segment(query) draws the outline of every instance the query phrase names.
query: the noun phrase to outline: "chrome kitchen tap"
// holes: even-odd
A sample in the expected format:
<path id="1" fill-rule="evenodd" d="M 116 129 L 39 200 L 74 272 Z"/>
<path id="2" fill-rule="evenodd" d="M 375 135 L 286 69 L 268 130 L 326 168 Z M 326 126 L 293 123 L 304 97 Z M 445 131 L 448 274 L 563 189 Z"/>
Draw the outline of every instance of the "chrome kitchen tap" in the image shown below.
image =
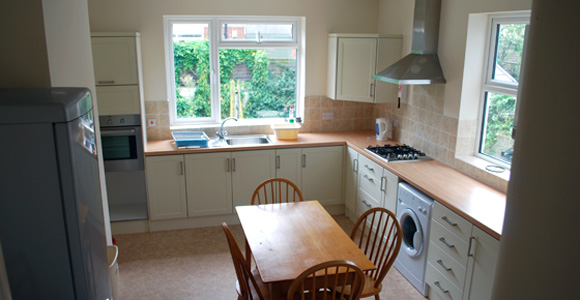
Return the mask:
<path id="1" fill-rule="evenodd" d="M 226 130 L 224 133 L 223 129 L 225 122 L 232 119 L 236 121 L 238 121 L 238 119 L 234 117 L 231 117 L 224 119 L 221 124 L 220 131 L 218 132 L 216 132 L 216 136 L 220 139 L 224 139 L 227 135 L 228 133 Z"/>

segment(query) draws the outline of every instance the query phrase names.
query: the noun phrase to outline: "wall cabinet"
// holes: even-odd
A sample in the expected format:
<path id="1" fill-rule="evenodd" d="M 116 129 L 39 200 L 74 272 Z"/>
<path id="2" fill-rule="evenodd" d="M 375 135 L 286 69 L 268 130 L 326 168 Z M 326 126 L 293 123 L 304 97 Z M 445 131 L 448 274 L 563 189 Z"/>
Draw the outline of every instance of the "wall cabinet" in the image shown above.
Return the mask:
<path id="1" fill-rule="evenodd" d="M 428 256 L 428 261 L 425 279 L 430 287 L 429 292 L 429 299 L 491 299 L 491 295 L 499 245 L 499 241 L 488 235 L 465 219 L 435 201 L 433 209 Z"/>
<path id="2" fill-rule="evenodd" d="M 139 33 L 91 33 L 91 39 L 97 98 L 99 105 L 98 104 L 99 115 L 116 115 L 141 114 L 143 102 L 142 97 L 142 81 L 140 57 L 140 37 Z"/>
<path id="3" fill-rule="evenodd" d="M 146 170 L 147 190 L 150 214 L 149 216 L 151 220 L 157 220 L 177 218 L 182 218 L 187 216 L 185 173 L 183 155 L 168 155 L 160 156 L 146 157 Z"/>
<path id="4" fill-rule="evenodd" d="M 394 102 L 397 98 L 397 86 L 393 84 L 377 81 L 372 78 L 373 75 L 387 67 L 401 58 L 402 44 L 402 36 L 398 35 L 354 34 L 330 34 L 328 38 L 328 51 L 327 96 L 332 99 L 375 103 Z"/>

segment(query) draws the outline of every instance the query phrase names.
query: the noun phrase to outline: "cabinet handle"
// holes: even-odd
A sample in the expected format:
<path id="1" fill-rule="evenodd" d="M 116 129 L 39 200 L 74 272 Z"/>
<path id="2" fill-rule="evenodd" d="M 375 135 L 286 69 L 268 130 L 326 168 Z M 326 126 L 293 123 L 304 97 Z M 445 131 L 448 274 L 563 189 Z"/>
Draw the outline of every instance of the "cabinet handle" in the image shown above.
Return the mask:
<path id="1" fill-rule="evenodd" d="M 226 160 L 226 172 L 230 172 L 230 160 L 228 157 Z"/>
<path id="2" fill-rule="evenodd" d="M 116 82 L 113 80 L 109 80 L 105 81 L 98 81 L 99 84 L 113 84 Z"/>
<path id="3" fill-rule="evenodd" d="M 373 178 L 368 177 L 366 174 L 362 176 L 364 177 L 364 178 L 372 182 L 374 182 Z"/>
<path id="4" fill-rule="evenodd" d="M 444 293 L 449 293 L 449 290 L 444 289 L 439 282 L 440 281 L 436 281 L 435 280 L 434 285 L 437 287 Z"/>
<path id="5" fill-rule="evenodd" d="M 306 166 L 306 154 L 303 154 L 302 157 L 302 167 L 305 168 Z"/>
<path id="6" fill-rule="evenodd" d="M 276 157 L 276 168 L 279 169 L 280 169 L 280 157 L 278 154 Z"/>
<path id="7" fill-rule="evenodd" d="M 470 237 L 469 244 L 468 256 L 469 256 L 473 257 L 475 254 L 477 242 L 476 244 L 476 237 Z"/>
<path id="8" fill-rule="evenodd" d="M 453 226 L 457 226 L 458 224 L 456 222 L 452 222 L 447 216 L 443 216 L 442 219 L 442 220 L 446 221 L 449 225 Z"/>
<path id="9" fill-rule="evenodd" d="M 360 201 L 365 205 L 370 208 L 372 208 L 372 205 L 365 200 Z"/>
<path id="10" fill-rule="evenodd" d="M 386 177 L 381 177 L 380 189 L 382 192 L 386 192 L 386 181 L 387 181 Z"/>
<path id="11" fill-rule="evenodd" d="M 374 168 L 370 167 L 366 164 L 364 165 L 366 169 L 367 168 L 369 170 L 374 172 Z"/>
<path id="12" fill-rule="evenodd" d="M 354 173 L 358 172 L 358 159 L 354 159 L 353 162 L 353 171 Z"/>
<path id="13" fill-rule="evenodd" d="M 232 172 L 235 172 L 235 168 L 236 166 L 235 162 L 235 158 L 232 158 Z"/>
<path id="14" fill-rule="evenodd" d="M 453 269 L 451 268 L 450 268 L 445 265 L 441 259 L 437 260 L 436 262 L 444 268 L 442 269 L 445 269 L 446 271 L 450 271 Z"/>
<path id="15" fill-rule="evenodd" d="M 456 247 L 452 244 L 450 244 L 444 239 L 446 238 L 441 237 L 439 240 L 448 247 L 451 248 Z"/>
<path id="16" fill-rule="evenodd" d="M 178 163 L 180 164 L 180 175 L 184 175 L 184 169 L 183 162 Z"/>
<path id="17" fill-rule="evenodd" d="M 370 96 L 373 97 L 374 96 L 373 93 L 373 88 L 374 84 L 372 82 L 370 85 Z"/>

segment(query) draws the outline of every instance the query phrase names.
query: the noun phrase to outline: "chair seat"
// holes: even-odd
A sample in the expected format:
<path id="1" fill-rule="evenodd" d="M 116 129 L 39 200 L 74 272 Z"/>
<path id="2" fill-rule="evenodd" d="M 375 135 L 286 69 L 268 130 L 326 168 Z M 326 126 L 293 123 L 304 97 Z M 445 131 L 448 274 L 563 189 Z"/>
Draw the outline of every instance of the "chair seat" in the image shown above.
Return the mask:
<path id="1" fill-rule="evenodd" d="M 269 285 L 263 282 L 257 269 L 253 269 L 251 272 L 256 281 L 258 287 L 265 300 L 271 299 Z M 251 290 L 252 294 L 252 299 L 259 300 L 260 300 L 259 296 L 258 295 L 254 289 Z M 239 281 L 236 281 L 236 289 L 238 296 L 241 296 L 241 291 L 239 283 Z"/>
<path id="2" fill-rule="evenodd" d="M 377 287 L 375 287 L 376 281 L 372 278 L 365 274 L 365 280 L 363 290 L 361 294 L 361 298 L 369 297 L 372 296 L 376 295 L 380 293 L 382 289 L 382 283 L 379 283 Z M 350 285 L 345 287 L 344 287 L 346 295 L 350 295 Z M 338 290 L 340 293 L 341 289 L 340 288 L 336 290 Z"/>

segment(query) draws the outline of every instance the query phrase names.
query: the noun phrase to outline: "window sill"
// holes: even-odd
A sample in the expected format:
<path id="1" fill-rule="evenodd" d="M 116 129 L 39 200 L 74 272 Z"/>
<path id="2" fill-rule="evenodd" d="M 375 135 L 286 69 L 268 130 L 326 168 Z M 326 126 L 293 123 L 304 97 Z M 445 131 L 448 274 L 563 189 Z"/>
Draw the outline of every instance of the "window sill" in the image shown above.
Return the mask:
<path id="1" fill-rule="evenodd" d="M 486 169 L 489 165 L 496 165 L 491 162 L 480 158 L 475 156 L 456 156 L 456 160 L 457 159 L 466 163 L 476 168 L 485 172 L 486 173 L 496 177 L 500 180 L 507 182 L 509 181 L 511 173 L 509 169 L 505 169 L 505 171 L 501 172 L 492 172 Z"/>

